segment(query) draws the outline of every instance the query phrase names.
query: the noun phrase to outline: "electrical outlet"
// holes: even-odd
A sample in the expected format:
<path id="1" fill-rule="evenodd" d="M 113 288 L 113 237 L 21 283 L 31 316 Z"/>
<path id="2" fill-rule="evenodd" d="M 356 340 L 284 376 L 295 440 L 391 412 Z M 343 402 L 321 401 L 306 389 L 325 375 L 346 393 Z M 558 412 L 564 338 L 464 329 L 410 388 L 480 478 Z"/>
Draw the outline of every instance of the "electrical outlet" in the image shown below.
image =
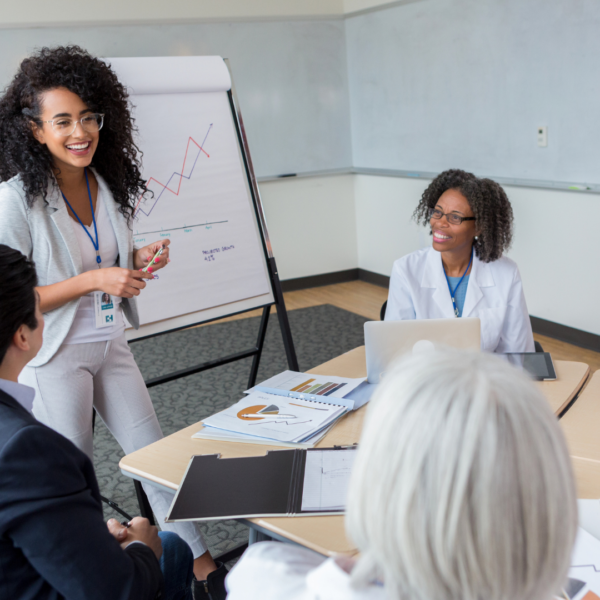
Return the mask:
<path id="1" fill-rule="evenodd" d="M 541 126 L 537 128 L 537 143 L 538 147 L 548 147 L 548 130 L 547 126 Z"/>

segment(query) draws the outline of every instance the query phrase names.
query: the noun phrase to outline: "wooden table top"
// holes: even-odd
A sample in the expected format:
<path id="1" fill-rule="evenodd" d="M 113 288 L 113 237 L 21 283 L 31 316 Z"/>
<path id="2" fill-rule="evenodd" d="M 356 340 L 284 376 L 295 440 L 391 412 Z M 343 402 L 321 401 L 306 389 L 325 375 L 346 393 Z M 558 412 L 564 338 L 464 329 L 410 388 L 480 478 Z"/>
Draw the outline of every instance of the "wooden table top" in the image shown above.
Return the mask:
<path id="1" fill-rule="evenodd" d="M 560 421 L 561 426 L 565 434 L 572 460 L 578 488 L 578 498 L 600 499 L 600 371 L 596 371 L 577 400 Z"/>
<path id="2" fill-rule="evenodd" d="M 277 446 L 196 439 L 191 437 L 203 427 L 199 422 L 124 457 L 118 464 L 124 473 L 177 490 L 192 455 L 219 454 L 223 457 L 257 456 L 278 448 Z M 264 528 L 326 555 L 355 552 L 353 545 L 346 539 L 343 516 L 327 516 L 329 517 L 259 518 L 250 520 Z M 557 381 L 537 383 L 549 402 L 554 412 L 558 415 L 579 391 L 589 375 L 589 367 L 583 363 L 564 361 L 554 361 L 557 377 Z M 310 370 L 308 373 L 346 377 L 366 377 L 365 350 L 362 346 Z M 344 416 L 315 447 L 327 447 L 351 444 L 359 441 L 366 407 L 360 409 Z"/>

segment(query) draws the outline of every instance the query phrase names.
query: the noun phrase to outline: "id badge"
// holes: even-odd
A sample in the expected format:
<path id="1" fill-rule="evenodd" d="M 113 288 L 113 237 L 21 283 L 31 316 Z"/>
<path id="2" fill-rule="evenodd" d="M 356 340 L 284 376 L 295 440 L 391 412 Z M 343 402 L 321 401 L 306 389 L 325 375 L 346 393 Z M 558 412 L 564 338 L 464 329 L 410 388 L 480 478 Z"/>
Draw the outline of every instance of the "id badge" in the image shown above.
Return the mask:
<path id="1" fill-rule="evenodd" d="M 104 292 L 94 292 L 95 324 L 96 328 L 111 327 L 115 322 L 115 306 L 111 295 Z"/>

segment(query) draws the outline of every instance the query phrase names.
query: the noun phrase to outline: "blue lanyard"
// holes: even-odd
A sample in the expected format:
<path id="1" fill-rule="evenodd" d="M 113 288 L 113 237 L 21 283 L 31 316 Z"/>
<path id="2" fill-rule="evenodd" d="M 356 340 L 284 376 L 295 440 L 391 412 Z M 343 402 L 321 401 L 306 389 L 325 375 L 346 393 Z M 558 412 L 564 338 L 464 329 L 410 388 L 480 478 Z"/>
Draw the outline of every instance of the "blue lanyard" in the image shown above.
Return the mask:
<path id="1" fill-rule="evenodd" d="M 99 252 L 99 248 L 98 235 L 95 218 L 93 204 L 90 190 L 88 177 L 87 174 L 87 170 L 84 169 L 90 205 L 92 213 L 93 222 L 95 234 L 95 241 L 89 232 L 82 222 L 77 214 L 68 201 L 65 195 L 61 192 L 64 200 L 68 206 L 72 213 L 73 213 L 88 236 L 92 243 L 96 252 L 96 261 L 100 269 L 101 257 Z"/>
<path id="2" fill-rule="evenodd" d="M 455 294 L 461 284 L 471 265 L 473 258 L 473 247 L 472 249 L 470 260 L 468 265 L 466 269 L 458 283 L 454 289 L 452 290 L 448 276 L 444 271 L 450 293 L 451 299 L 453 304 L 455 317 L 459 318 L 459 310 L 456 303 L 455 298 Z"/>

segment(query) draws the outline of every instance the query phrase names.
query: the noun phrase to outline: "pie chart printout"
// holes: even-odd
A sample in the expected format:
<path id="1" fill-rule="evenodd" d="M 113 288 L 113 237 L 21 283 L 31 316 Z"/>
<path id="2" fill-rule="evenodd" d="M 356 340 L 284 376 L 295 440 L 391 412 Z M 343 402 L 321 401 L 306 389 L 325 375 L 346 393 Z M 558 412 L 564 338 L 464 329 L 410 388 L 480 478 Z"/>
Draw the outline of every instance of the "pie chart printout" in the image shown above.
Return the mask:
<path id="1" fill-rule="evenodd" d="M 279 419 L 292 420 L 297 418 L 297 415 L 287 414 L 283 414 L 279 412 L 279 407 L 272 404 L 270 405 L 257 405 L 242 409 L 237 413 L 237 417 L 241 420 L 248 421 L 261 421 L 275 418 Z"/>

